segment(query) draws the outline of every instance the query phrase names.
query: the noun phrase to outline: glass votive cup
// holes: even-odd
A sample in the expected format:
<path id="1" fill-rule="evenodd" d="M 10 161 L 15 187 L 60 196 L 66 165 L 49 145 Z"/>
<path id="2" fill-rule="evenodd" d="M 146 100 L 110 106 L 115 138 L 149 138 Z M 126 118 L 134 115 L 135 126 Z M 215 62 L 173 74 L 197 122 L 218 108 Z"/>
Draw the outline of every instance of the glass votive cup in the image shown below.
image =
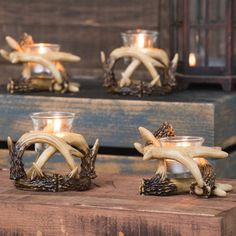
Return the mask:
<path id="1" fill-rule="evenodd" d="M 33 129 L 35 130 L 42 131 L 50 133 L 70 132 L 69 131 L 71 130 L 75 115 L 74 113 L 68 112 L 58 112 L 51 111 L 47 112 L 40 112 L 32 113 L 30 116 L 33 122 Z"/>
<path id="2" fill-rule="evenodd" d="M 136 30 L 128 30 L 126 31 L 121 33 L 121 37 L 123 42 L 123 46 L 128 47 L 146 48 L 150 48 L 154 47 L 158 36 L 158 32 L 156 31 L 148 30 L 138 29 Z"/>
<path id="3" fill-rule="evenodd" d="M 41 55 L 42 55 L 49 52 L 56 52 L 60 51 L 60 46 L 59 44 L 43 43 L 36 43 L 32 44 L 26 45 L 23 46 L 23 50 L 26 52 L 35 53 Z M 42 65 L 37 63 L 31 62 L 29 62 L 28 65 L 30 68 L 31 72 L 31 76 L 36 76 L 51 75 L 50 71 Z"/>
<path id="4" fill-rule="evenodd" d="M 194 147 L 203 145 L 204 139 L 203 137 L 191 136 L 177 136 L 173 137 L 169 137 L 161 138 L 159 139 L 161 147 Z M 167 159 L 166 164 L 167 162 L 167 173 L 173 177 L 180 178 L 187 178 L 191 176 L 191 175 L 188 169 L 187 169 L 180 163 L 176 161 Z M 195 160 L 197 163 L 198 159 L 197 161 L 198 157 Z"/>
<path id="5" fill-rule="evenodd" d="M 33 122 L 33 129 L 37 131 L 41 131 L 53 134 L 60 136 L 61 131 L 62 132 L 70 132 L 72 128 L 72 126 L 75 116 L 75 114 L 70 112 L 58 112 L 50 111 L 48 112 L 40 112 L 32 113 L 30 116 Z M 36 144 L 35 146 L 35 150 L 39 153 L 40 153 L 44 150 L 47 145 L 40 144 Z"/>

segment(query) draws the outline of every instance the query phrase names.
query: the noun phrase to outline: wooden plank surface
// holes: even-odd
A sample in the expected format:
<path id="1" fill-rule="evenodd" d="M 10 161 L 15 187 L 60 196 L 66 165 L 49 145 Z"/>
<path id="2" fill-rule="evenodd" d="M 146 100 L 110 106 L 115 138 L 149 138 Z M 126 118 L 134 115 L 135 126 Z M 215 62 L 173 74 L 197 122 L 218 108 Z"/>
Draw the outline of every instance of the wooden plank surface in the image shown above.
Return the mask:
<path id="1" fill-rule="evenodd" d="M 17 190 L 12 186 L 12 182 L 8 179 L 9 171 L 1 171 L 0 174 L 0 235 L 7 235 L 110 235 L 142 235 L 223 235 L 236 235 L 236 227 L 234 221 L 236 214 L 236 195 L 235 191 L 231 193 L 225 198 L 219 198 L 203 199 L 188 195 L 175 196 L 169 197 L 147 197 L 138 195 L 138 188 L 141 178 L 140 176 L 130 176 L 114 174 L 104 174 L 100 173 L 91 190 L 84 192 L 44 193 L 29 192 Z M 226 181 L 232 184 L 236 187 L 236 181 Z"/>
<path id="2" fill-rule="evenodd" d="M 226 98 L 224 99 L 223 99 L 217 103 L 215 108 L 215 112 L 220 118 L 215 117 L 215 125 L 216 135 L 215 139 L 219 141 L 218 142 L 222 144 L 222 147 L 228 147 L 236 144 L 236 133 L 234 129 L 235 126 L 236 128 L 236 113 L 234 112 L 235 108 L 235 103 L 232 99 L 224 97 Z M 225 135 L 222 134 L 227 134 Z"/>
<path id="3" fill-rule="evenodd" d="M 115 95 L 109 95 L 102 87 L 100 79 L 81 79 L 81 92 L 77 94 L 69 94 L 31 93 L 20 95 L 10 95 L 2 90 L 0 97 L 0 106 L 1 110 L 0 123 L 1 132 L 0 136 L 0 140 L 6 140 L 7 136 L 12 136 L 15 141 L 25 132 L 32 129 L 32 124 L 28 114 L 33 112 L 54 110 L 75 112 L 77 115 L 74 125 L 74 130 L 83 134 L 91 145 L 94 143 L 95 138 L 99 137 L 101 142 L 101 146 L 110 147 L 116 147 L 133 148 L 133 142 L 141 139 L 137 129 L 140 125 L 154 131 L 165 121 L 171 122 L 175 128 L 178 135 L 192 135 L 205 137 L 205 145 L 217 145 L 227 147 L 227 143 L 233 144 L 236 143 L 236 139 L 232 139 L 236 133 L 236 126 L 233 124 L 236 116 L 236 107 L 233 105 L 236 101 L 236 95 L 234 92 L 226 93 L 217 90 L 197 89 L 175 92 L 170 95 L 145 97 L 141 99 L 136 97 L 127 97 Z M 228 142 L 231 138 L 234 142 Z"/>

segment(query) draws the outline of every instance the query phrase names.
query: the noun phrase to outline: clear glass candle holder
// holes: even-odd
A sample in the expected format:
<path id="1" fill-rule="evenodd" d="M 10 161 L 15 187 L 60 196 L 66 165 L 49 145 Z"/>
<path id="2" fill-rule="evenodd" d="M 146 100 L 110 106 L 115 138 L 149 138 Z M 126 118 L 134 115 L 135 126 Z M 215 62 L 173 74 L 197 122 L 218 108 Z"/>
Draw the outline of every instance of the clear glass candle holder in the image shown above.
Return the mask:
<path id="1" fill-rule="evenodd" d="M 139 30 L 128 30 L 124 32 L 121 33 L 121 35 L 123 42 L 123 46 L 128 47 L 148 48 L 150 48 L 154 47 L 158 36 L 158 32 L 157 31 L 145 30 L 137 29 Z"/>
<path id="2" fill-rule="evenodd" d="M 42 131 L 50 133 L 54 133 L 67 132 L 71 131 L 71 130 L 75 115 L 74 113 L 66 112 L 38 112 L 36 113 L 32 113 L 30 116 L 33 122 L 33 126 L 34 130 Z"/>
<path id="3" fill-rule="evenodd" d="M 39 112 L 35 113 L 32 113 L 30 116 L 33 122 L 33 129 L 37 131 L 43 131 L 49 133 L 55 134 L 59 136 L 61 132 L 70 132 L 72 128 L 73 120 L 74 122 L 75 115 L 74 113 L 66 112 Z M 40 153 L 44 150 L 46 146 L 41 144 L 36 144 L 35 146 L 35 150 L 39 153 Z"/>
<path id="4" fill-rule="evenodd" d="M 167 137 L 159 139 L 161 147 L 189 147 L 191 146 L 194 147 L 203 145 L 204 139 L 203 137 L 191 136 L 177 136 L 173 137 Z M 191 176 L 190 172 L 180 163 L 176 161 L 171 160 L 167 160 L 167 170 L 169 174 L 173 177 L 180 178 L 187 178 Z M 197 162 L 197 157 L 196 160 Z"/>
<path id="5" fill-rule="evenodd" d="M 23 50 L 26 52 L 28 52 L 35 53 L 41 55 L 50 52 L 56 52 L 60 51 L 60 46 L 59 44 L 41 43 L 34 43 L 36 44 L 31 44 L 23 46 Z M 51 74 L 49 70 L 42 65 L 37 63 L 30 62 L 28 65 L 30 68 L 32 77 L 33 76 L 41 77 L 46 76 L 50 76 Z"/>

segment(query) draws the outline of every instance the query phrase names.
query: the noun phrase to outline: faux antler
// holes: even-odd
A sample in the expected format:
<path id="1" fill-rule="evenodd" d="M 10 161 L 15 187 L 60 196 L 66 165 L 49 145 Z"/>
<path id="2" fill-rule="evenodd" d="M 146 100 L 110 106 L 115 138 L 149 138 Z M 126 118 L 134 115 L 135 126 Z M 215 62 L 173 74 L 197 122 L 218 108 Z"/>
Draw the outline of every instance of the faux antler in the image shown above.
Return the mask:
<path id="1" fill-rule="evenodd" d="M 13 52 L 9 54 L 10 61 L 13 63 L 26 62 L 33 62 L 38 63 L 42 65 L 48 69 L 52 74 L 58 84 L 61 84 L 63 80 L 62 79 L 60 72 L 57 69 L 54 63 L 44 58 L 43 56 L 36 54 L 24 52 Z"/>
<path id="2" fill-rule="evenodd" d="M 23 52 L 23 50 L 18 42 L 13 38 L 9 36 L 5 36 L 7 37 L 5 38 L 7 43 L 11 49 L 12 48 L 14 50 L 21 52 Z"/>
<path id="3" fill-rule="evenodd" d="M 34 131 L 34 132 L 27 133 L 22 136 L 18 141 L 16 145 L 17 145 L 19 149 L 24 149 L 34 143 L 46 143 L 51 145 L 52 146 L 62 154 L 66 161 L 70 169 L 72 170 L 76 168 L 76 165 L 73 158 L 72 159 L 72 155 L 82 158 L 83 154 L 78 150 L 77 150 L 63 141 L 64 140 L 60 138 L 48 133 L 38 131 Z"/>
<path id="4" fill-rule="evenodd" d="M 89 152 L 89 147 L 86 141 L 82 135 L 75 133 L 64 132 L 57 135 L 62 138 L 66 143 L 75 147 L 79 150 L 77 154 L 76 152 L 76 156 L 82 158 Z M 35 168 L 35 165 L 39 168 L 37 169 L 42 169 L 43 167 L 52 156 L 58 151 L 56 147 L 52 146 L 49 146 L 49 147 L 45 149 L 39 157 L 35 164 L 34 166 L 27 171 L 27 176 L 33 178 L 34 178 L 36 173 L 34 172 Z M 71 169 L 72 171 L 76 168 L 75 167 Z M 75 154 L 74 151 L 73 154 Z"/>
<path id="5" fill-rule="evenodd" d="M 126 47 L 121 47 L 113 50 L 110 54 L 108 59 L 106 61 L 105 53 L 101 51 L 101 60 L 104 70 L 104 86 L 111 92 L 126 94 L 142 96 L 144 94 L 151 94 L 154 90 L 162 94 L 170 92 L 176 84 L 175 78 L 174 77 L 178 59 L 178 54 L 175 55 L 174 59 L 170 61 L 165 51 L 161 49 L 157 48 L 148 48 Z M 132 80 L 131 78 L 134 72 L 140 64 L 143 64 L 153 79 L 149 82 L 142 80 Z M 116 81 L 114 70 L 115 65 L 117 61 L 122 58 L 131 58 L 131 62 L 127 67 L 121 74 L 121 79 Z M 161 80 L 159 72 L 158 68 L 162 70 L 162 78 Z"/>
<path id="6" fill-rule="evenodd" d="M 110 55 L 111 61 L 115 61 L 114 62 L 121 58 L 126 57 L 131 57 L 137 59 L 142 62 L 152 76 L 152 80 L 150 84 L 151 88 L 153 86 L 161 86 L 160 76 L 157 72 L 153 65 L 153 62 L 155 65 L 155 60 L 149 56 L 145 54 L 134 48 L 125 47 L 121 47 L 112 51 Z"/>
<path id="7" fill-rule="evenodd" d="M 229 191 L 233 188 L 229 185 L 219 185 L 215 184 L 215 173 L 213 169 L 209 163 L 201 157 L 208 158 L 224 158 L 228 156 L 227 152 L 222 151 L 220 147 L 208 147 L 204 146 L 196 147 L 161 147 L 157 138 L 148 130 L 140 126 L 139 130 L 142 137 L 146 143 L 146 147 L 139 143 L 134 143 L 135 148 L 141 153 L 143 154 L 143 159 L 146 160 L 155 159 L 160 160 L 171 159 L 179 162 L 185 166 L 192 174 L 196 181 L 196 184 L 192 184 L 190 188 L 193 193 L 200 195 L 209 196 L 210 194 L 218 196 L 226 196 L 226 190 Z M 155 176 L 151 179 L 144 179 L 140 191 L 145 194 L 162 195 L 175 194 L 187 188 L 186 184 L 190 182 L 185 179 L 181 180 L 181 185 L 179 180 L 173 179 L 169 180 L 165 174 L 165 165 L 162 163 L 158 163 L 158 170 Z M 156 133 L 157 137 L 162 133 L 161 127 Z M 201 158 L 199 163 L 195 162 L 194 158 Z M 169 136 L 172 132 L 170 128 Z M 162 127 L 166 126 L 165 122 Z"/>
<path id="8" fill-rule="evenodd" d="M 146 48 L 142 49 L 139 49 L 140 51 L 149 56 L 152 58 L 158 59 L 156 60 L 152 60 L 152 64 L 156 67 L 162 68 L 166 67 L 167 68 L 169 64 L 169 59 L 165 51 L 161 49 L 157 48 Z M 125 71 L 121 73 L 122 75 L 122 77 L 119 83 L 121 87 L 128 86 L 130 85 L 132 81 L 131 78 L 132 75 L 137 68 L 141 63 L 141 61 L 137 59 L 133 59 L 131 63 L 128 66 Z"/>
<path id="9" fill-rule="evenodd" d="M 140 64 L 141 62 L 137 59 L 133 59 L 131 63 L 128 66 L 125 71 L 121 73 L 122 77 L 119 82 L 120 87 L 129 86 L 131 83 L 132 82 L 131 77 L 134 72 Z"/>
<path id="10" fill-rule="evenodd" d="M 26 190 L 43 191 L 51 191 L 53 192 L 70 190 L 83 191 L 89 189 L 91 185 L 91 179 L 96 178 L 95 167 L 95 163 L 100 141 L 97 139 L 92 149 L 90 149 L 86 141 L 82 135 L 74 133 L 61 133 L 58 138 L 56 135 L 39 131 L 35 131 L 22 135 L 15 145 L 9 136 L 8 141 L 9 152 L 11 159 L 10 178 L 15 180 L 15 186 L 20 189 Z M 69 167 L 71 171 L 68 175 L 64 176 L 56 173 L 52 174 L 41 170 L 46 163 L 57 151 L 61 153 Z M 22 157 L 26 148 L 34 143 L 45 143 L 49 145 L 41 154 L 36 162 L 33 163 L 27 174 L 25 173 L 24 166 L 22 162 Z M 72 157 L 73 156 L 81 158 L 80 173 L 79 168 Z"/>
<path id="11" fill-rule="evenodd" d="M 30 35 L 24 34 L 23 40 L 19 43 L 13 38 L 9 36 L 6 37 L 6 41 L 10 48 L 15 51 L 9 52 L 2 49 L 0 51 L 0 55 L 5 59 L 13 63 L 23 63 L 23 68 L 22 72 L 23 80 L 15 80 L 11 79 L 7 87 L 10 93 L 19 92 L 23 92 L 36 90 L 46 90 L 45 89 L 52 91 L 64 92 L 66 91 L 75 92 L 79 92 L 79 84 L 75 83 L 70 83 L 68 80 L 68 76 L 63 66 L 59 61 L 76 62 L 80 61 L 80 57 L 77 56 L 70 53 L 62 52 L 49 52 L 42 54 L 37 53 L 33 52 L 29 52 L 24 49 L 24 46 L 33 44 L 33 40 Z M 30 62 L 42 65 L 44 67 L 50 72 L 50 75 L 37 76 L 37 78 L 32 78 L 34 77 L 31 72 Z M 51 80 L 49 84 L 47 79 L 49 76 Z M 45 85 L 41 82 L 45 80 Z"/>
<path id="12" fill-rule="evenodd" d="M 196 148 L 190 147 L 155 147 L 145 152 L 144 151 L 144 155 L 143 159 L 145 160 L 156 159 L 171 159 L 179 162 L 185 166 L 192 174 L 197 182 L 199 187 L 202 188 L 204 185 L 203 179 L 200 171 L 197 164 L 193 159 L 193 157 L 202 157 L 223 158 L 227 157 L 228 155 L 227 153 L 220 150 L 208 147 L 200 147 Z"/>
<path id="13" fill-rule="evenodd" d="M 139 127 L 139 131 L 142 137 L 146 143 L 145 147 L 142 147 L 142 145 L 138 143 L 134 143 L 134 147 L 135 146 L 137 150 L 143 154 L 149 149 L 153 147 L 159 147 L 160 145 L 160 144 L 157 138 L 148 130 L 143 127 Z M 166 162 L 164 159 L 159 159 L 157 165 L 156 175 L 160 175 L 160 179 L 163 180 L 167 178 L 166 171 L 167 173 L 166 167 L 167 169 Z M 157 132 L 157 137 L 163 137 L 166 135 L 166 131 L 167 133 L 169 127 L 167 125 L 166 128 L 164 123 L 163 127 L 168 129 L 162 130 L 165 132 L 160 132 L 160 129 L 162 129 L 162 126 Z M 174 134 L 170 134 L 171 137 Z M 171 126 L 170 128 L 172 128 Z"/>

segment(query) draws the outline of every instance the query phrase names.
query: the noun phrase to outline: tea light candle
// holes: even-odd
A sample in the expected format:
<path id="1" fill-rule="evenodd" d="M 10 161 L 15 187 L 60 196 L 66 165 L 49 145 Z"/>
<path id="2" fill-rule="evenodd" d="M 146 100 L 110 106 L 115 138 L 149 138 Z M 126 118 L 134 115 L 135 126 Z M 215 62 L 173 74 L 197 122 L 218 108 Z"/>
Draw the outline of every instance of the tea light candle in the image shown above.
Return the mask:
<path id="1" fill-rule="evenodd" d="M 59 118 L 55 118 L 54 120 L 50 119 L 47 120 L 47 124 L 43 130 L 44 131 L 49 133 L 53 133 L 55 134 L 59 133 L 63 130 L 62 123 L 61 119 Z"/>
<path id="2" fill-rule="evenodd" d="M 31 52 L 35 53 L 44 54 L 48 52 L 54 51 L 55 52 L 60 50 L 60 46 L 59 44 L 43 43 L 35 43 L 33 44 L 28 44 L 23 46 L 24 51 L 27 52 Z"/>
<path id="3" fill-rule="evenodd" d="M 50 52 L 56 52 L 60 50 L 60 46 L 59 44 L 41 43 L 34 43 L 36 44 L 31 44 L 23 46 L 23 50 L 26 52 L 29 52 L 39 54 L 41 55 Z M 29 64 L 31 68 L 32 74 L 38 75 L 39 74 L 50 74 L 50 73 L 47 68 L 46 68 L 39 64 L 35 63 L 31 63 Z"/>
<path id="4" fill-rule="evenodd" d="M 144 34 L 141 33 L 137 35 L 137 37 L 135 45 L 136 46 L 140 48 L 144 48 L 145 46 L 146 41 L 145 38 Z"/>
<path id="5" fill-rule="evenodd" d="M 33 122 L 34 131 L 35 130 L 39 130 L 44 131 L 49 133 L 53 133 L 68 132 L 71 130 L 73 121 L 75 116 L 75 114 L 74 113 L 66 112 L 37 112 L 39 113 L 35 113 L 31 114 L 31 118 Z"/>
<path id="6" fill-rule="evenodd" d="M 33 126 L 34 130 L 42 131 L 50 133 L 55 134 L 59 137 L 61 132 L 70 132 L 71 130 L 75 115 L 74 113 L 66 112 L 36 112 L 38 113 L 34 113 L 30 116 L 33 122 Z M 44 148 L 41 144 L 34 145 L 37 152 L 41 152 Z"/>
<path id="7" fill-rule="evenodd" d="M 191 147 L 197 146 L 201 146 L 204 141 L 204 138 L 200 137 L 192 136 L 176 136 L 174 137 L 170 137 L 162 138 L 160 139 L 160 143 L 162 147 L 186 147 L 193 146 Z M 167 169 L 169 173 L 182 177 L 188 177 L 189 173 L 189 171 L 181 164 L 175 161 L 171 160 L 167 160 Z M 201 161 L 201 158 L 196 158 L 196 161 Z"/>
<path id="8" fill-rule="evenodd" d="M 148 48 L 150 48 L 154 47 L 154 45 L 157 39 L 158 33 L 159 32 L 148 30 L 143 30 L 137 29 L 139 30 L 129 30 L 122 33 L 121 34 L 122 39 L 123 41 L 123 45 L 127 47 Z"/>

